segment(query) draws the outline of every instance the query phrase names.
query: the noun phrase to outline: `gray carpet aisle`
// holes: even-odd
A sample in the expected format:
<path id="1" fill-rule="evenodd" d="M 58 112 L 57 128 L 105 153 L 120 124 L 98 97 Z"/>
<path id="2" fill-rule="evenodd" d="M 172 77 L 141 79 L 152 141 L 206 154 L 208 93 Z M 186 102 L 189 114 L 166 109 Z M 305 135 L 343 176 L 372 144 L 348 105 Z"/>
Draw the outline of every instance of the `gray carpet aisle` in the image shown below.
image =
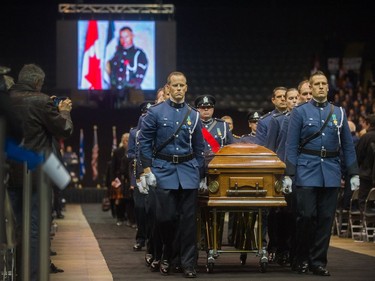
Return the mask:
<path id="1" fill-rule="evenodd" d="M 252 253 L 248 254 L 247 262 L 245 266 L 240 265 L 239 254 L 224 253 L 216 260 L 213 273 L 206 273 L 205 267 L 206 259 L 206 253 L 203 251 L 200 252 L 198 264 L 198 278 L 204 280 L 249 280 L 249 278 L 255 278 L 258 280 L 275 280 L 279 281 L 302 280 L 315 280 L 328 279 L 331 281 L 347 280 L 354 281 L 361 280 L 366 281 L 375 280 L 375 257 L 355 253 L 342 249 L 331 247 L 329 251 L 328 263 L 327 267 L 331 273 L 331 277 L 323 277 L 311 275 L 301 275 L 291 272 L 289 268 L 284 268 L 274 264 L 269 264 L 267 272 L 260 274 L 258 265 L 259 259 Z M 169 276 L 163 276 L 158 272 L 150 272 L 149 268 L 145 266 L 144 257 L 146 251 L 134 252 L 132 249 L 135 239 L 136 230 L 125 225 L 117 226 L 110 212 L 102 212 L 100 204 L 82 204 L 82 210 L 99 244 L 101 250 L 115 281 L 136 280 L 181 280 L 183 277 L 181 273 L 173 273 Z"/>

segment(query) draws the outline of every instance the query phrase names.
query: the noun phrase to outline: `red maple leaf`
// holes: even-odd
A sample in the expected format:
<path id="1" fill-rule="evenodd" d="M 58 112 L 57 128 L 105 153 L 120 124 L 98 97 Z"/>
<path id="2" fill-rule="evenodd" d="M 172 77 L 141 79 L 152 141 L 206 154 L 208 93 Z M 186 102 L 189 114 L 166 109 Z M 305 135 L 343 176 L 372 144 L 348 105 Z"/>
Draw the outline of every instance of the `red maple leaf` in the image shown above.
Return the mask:
<path id="1" fill-rule="evenodd" d="M 89 57 L 89 70 L 86 76 L 84 77 L 90 82 L 91 86 L 90 89 L 94 90 L 95 89 L 100 89 L 102 88 L 101 81 L 100 61 L 101 60 L 97 58 L 95 54 L 93 57 Z"/>

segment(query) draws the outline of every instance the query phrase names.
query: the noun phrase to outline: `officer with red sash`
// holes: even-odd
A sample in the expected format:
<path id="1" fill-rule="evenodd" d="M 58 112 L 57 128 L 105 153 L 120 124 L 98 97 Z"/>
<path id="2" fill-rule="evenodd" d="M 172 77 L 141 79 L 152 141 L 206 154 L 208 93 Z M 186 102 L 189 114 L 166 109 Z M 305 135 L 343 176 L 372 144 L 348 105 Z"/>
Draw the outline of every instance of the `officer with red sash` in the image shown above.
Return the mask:
<path id="1" fill-rule="evenodd" d="M 223 120 L 218 118 L 213 118 L 214 108 L 216 101 L 214 97 L 210 95 L 200 95 L 195 100 L 195 106 L 198 110 L 200 114 L 200 118 L 202 122 L 202 130 L 203 136 L 205 140 L 205 149 L 206 167 L 216 152 L 225 145 L 229 144 L 234 143 L 233 135 L 232 134 L 227 123 Z"/>

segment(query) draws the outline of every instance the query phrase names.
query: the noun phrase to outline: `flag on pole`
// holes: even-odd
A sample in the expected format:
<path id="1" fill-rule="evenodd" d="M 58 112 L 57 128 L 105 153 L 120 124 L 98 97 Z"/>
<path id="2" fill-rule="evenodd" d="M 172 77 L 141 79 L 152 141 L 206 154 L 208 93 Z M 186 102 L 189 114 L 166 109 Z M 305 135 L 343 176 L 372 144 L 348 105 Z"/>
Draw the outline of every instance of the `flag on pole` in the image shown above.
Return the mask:
<path id="1" fill-rule="evenodd" d="M 117 147 L 117 141 L 116 126 L 113 126 L 112 128 L 113 134 L 113 138 L 112 149 L 112 153 Z"/>
<path id="2" fill-rule="evenodd" d="M 94 128 L 94 135 L 92 153 L 91 165 L 92 169 L 92 179 L 95 181 L 98 177 L 98 160 L 99 150 L 97 132 L 97 127 L 96 125 L 92 128 Z"/>
<path id="3" fill-rule="evenodd" d="M 81 84 L 82 88 L 87 88 L 91 90 L 98 90 L 102 89 L 101 65 L 99 49 L 99 42 L 98 23 L 94 20 L 90 20 L 88 24 L 84 53 L 83 57 L 82 72 L 82 80 Z"/>
<path id="4" fill-rule="evenodd" d="M 80 138 L 79 155 L 79 178 L 82 180 L 86 172 L 85 168 L 84 157 L 85 159 L 84 150 L 84 136 L 83 129 L 80 129 Z"/>

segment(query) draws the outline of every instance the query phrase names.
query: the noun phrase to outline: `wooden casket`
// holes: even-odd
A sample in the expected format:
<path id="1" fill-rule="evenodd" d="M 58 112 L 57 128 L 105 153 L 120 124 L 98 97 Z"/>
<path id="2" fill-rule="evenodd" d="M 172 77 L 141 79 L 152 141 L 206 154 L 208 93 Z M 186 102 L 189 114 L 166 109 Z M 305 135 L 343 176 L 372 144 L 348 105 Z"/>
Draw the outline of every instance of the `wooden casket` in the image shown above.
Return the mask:
<path id="1" fill-rule="evenodd" d="M 199 193 L 199 202 L 200 208 L 198 218 L 198 241 L 202 241 L 201 229 L 205 229 L 203 235 L 207 254 L 206 269 L 209 274 L 213 272 L 214 264 L 220 253 L 241 253 L 240 259 L 242 264 L 246 263 L 247 253 L 254 252 L 259 256 L 260 272 L 266 272 L 268 264 L 268 253 L 263 244 L 262 210 L 274 207 L 283 207 L 287 205 L 282 191 L 282 179 L 285 169 L 285 164 L 279 159 L 275 153 L 265 147 L 253 144 L 242 144 L 238 143 L 226 146 L 220 149 L 215 155 L 208 165 L 208 171 L 207 180 L 208 190 Z M 233 226 L 232 234 L 236 239 L 236 250 L 222 250 L 222 239 L 224 228 L 224 212 L 234 212 L 238 215 Z M 258 224 L 256 234 L 254 229 L 255 221 L 254 214 L 256 214 Z"/>
<path id="2" fill-rule="evenodd" d="M 207 182 L 208 190 L 204 193 L 199 195 L 200 204 L 210 207 L 263 207 L 286 206 L 286 202 L 281 191 L 282 185 L 282 178 L 285 169 L 285 165 L 277 156 L 274 152 L 262 146 L 254 144 L 248 144 L 236 143 L 221 148 L 215 155 L 208 166 L 208 171 Z"/>

